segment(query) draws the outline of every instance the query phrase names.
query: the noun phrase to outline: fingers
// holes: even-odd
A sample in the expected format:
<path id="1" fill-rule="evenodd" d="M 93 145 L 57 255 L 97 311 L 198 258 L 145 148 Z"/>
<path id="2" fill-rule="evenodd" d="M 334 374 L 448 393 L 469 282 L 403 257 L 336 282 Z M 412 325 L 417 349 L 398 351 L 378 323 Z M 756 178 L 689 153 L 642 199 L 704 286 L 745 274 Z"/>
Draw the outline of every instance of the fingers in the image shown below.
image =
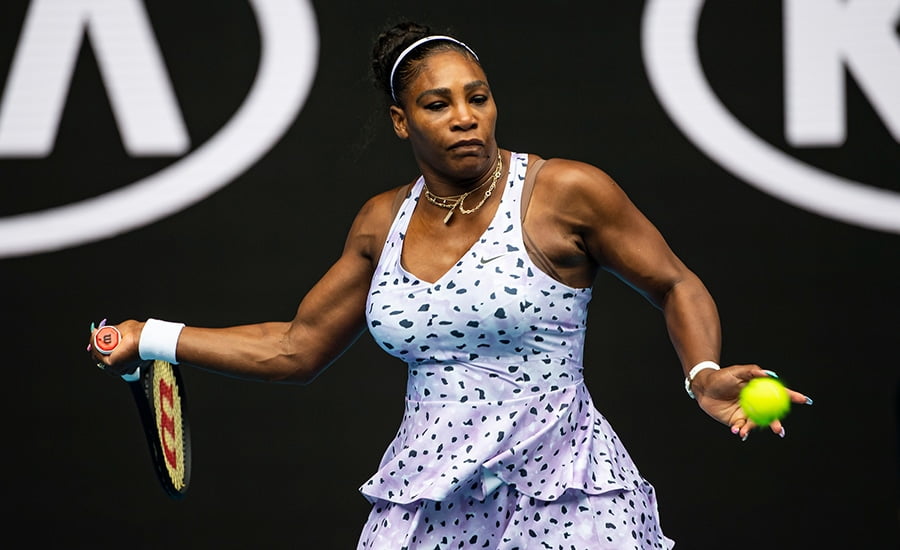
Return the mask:
<path id="1" fill-rule="evenodd" d="M 754 426 L 752 422 L 744 418 L 740 418 L 731 425 L 731 433 L 739 437 L 742 441 L 746 441 L 748 437 L 750 432 Z"/>
<path id="2" fill-rule="evenodd" d="M 757 365 L 735 365 L 732 367 L 736 367 L 734 375 L 743 382 L 748 382 L 754 378 L 767 377 L 780 380 L 780 376 L 774 371 L 762 368 Z M 786 387 L 790 398 L 791 402 L 798 404 L 813 405 L 813 399 L 806 395 Z"/>
<path id="3" fill-rule="evenodd" d="M 757 378 L 766 377 L 770 378 L 779 379 L 779 375 L 774 371 L 768 369 L 764 369 L 757 365 L 750 365 L 751 368 L 747 372 L 748 376 L 747 381 L 753 378 Z"/>
<path id="4" fill-rule="evenodd" d="M 762 368 L 758 365 L 752 364 L 734 365 L 727 368 L 738 381 L 738 385 L 742 387 L 752 379 L 766 377 L 780 380 L 780 376 L 774 371 Z M 746 441 L 751 431 L 759 427 L 753 422 L 747 418 L 743 410 L 739 409 L 732 415 L 732 420 L 728 423 L 731 433 L 739 437 L 742 441 Z M 797 404 L 812 405 L 813 401 L 808 395 L 786 388 L 791 402 Z M 768 424 L 768 428 L 777 436 L 784 438 L 787 433 L 781 420 L 775 420 Z"/>
<path id="5" fill-rule="evenodd" d="M 778 437 L 785 438 L 785 429 L 783 425 L 780 420 L 776 420 L 769 424 L 769 427 L 774 434 L 780 436 Z"/>
<path id="6" fill-rule="evenodd" d="M 751 431 L 759 426 L 741 414 L 741 416 L 732 422 L 730 426 L 732 434 L 737 435 L 742 441 L 746 441 Z M 773 433 L 781 438 L 786 437 L 786 430 L 784 425 L 779 418 L 771 422 L 768 426 Z M 792 401 L 799 404 L 812 405 L 812 399 L 798 392 L 789 391 Z"/>
<path id="7" fill-rule="evenodd" d="M 741 388 L 755 378 L 768 378 L 781 379 L 775 371 L 764 369 L 758 365 L 754 364 L 740 364 L 738 365 L 731 365 L 724 370 L 734 378 L 737 382 L 737 386 Z"/>
<path id="8" fill-rule="evenodd" d="M 788 393 L 790 397 L 791 402 L 799 404 L 809 405 L 813 405 L 813 399 L 806 395 L 792 390 L 788 389 Z"/>
<path id="9" fill-rule="evenodd" d="M 781 377 L 773 370 L 765 369 L 755 364 L 743 364 L 741 365 L 732 365 L 728 368 L 732 370 L 735 377 L 746 382 L 754 378 L 767 377 L 778 379 Z"/>
<path id="10" fill-rule="evenodd" d="M 107 319 L 103 319 L 98 326 L 92 321 L 90 325 L 90 339 L 86 349 L 95 361 L 98 368 L 105 369 L 106 365 L 103 361 L 103 356 L 97 352 L 93 345 L 96 334 L 99 329 L 106 325 Z"/>
<path id="11" fill-rule="evenodd" d="M 809 396 L 785 387 L 788 393 L 791 402 L 798 404 L 813 405 L 813 400 Z M 760 369 L 764 376 L 771 377 L 771 378 L 780 379 L 778 375 L 773 371 Z"/>
<path id="12" fill-rule="evenodd" d="M 748 439 L 750 432 L 758 426 L 750 420 L 741 418 L 731 424 L 731 433 L 739 437 L 742 441 L 746 441 Z M 786 434 L 785 426 L 778 420 L 776 420 L 769 424 L 770 430 L 776 435 L 782 438 L 784 438 Z"/>
<path id="13" fill-rule="evenodd" d="M 91 351 L 93 347 L 92 345 L 95 335 L 98 330 L 106 325 L 107 319 L 104 318 L 97 327 L 93 322 L 91 322 L 90 329 L 91 339 L 87 347 L 87 351 Z"/>
<path id="14" fill-rule="evenodd" d="M 91 337 L 87 348 L 97 367 L 105 370 L 113 365 L 112 355 L 117 349 L 122 339 L 122 334 L 114 325 L 107 325 L 107 319 L 103 319 L 97 326 L 92 322 L 90 328 Z"/>

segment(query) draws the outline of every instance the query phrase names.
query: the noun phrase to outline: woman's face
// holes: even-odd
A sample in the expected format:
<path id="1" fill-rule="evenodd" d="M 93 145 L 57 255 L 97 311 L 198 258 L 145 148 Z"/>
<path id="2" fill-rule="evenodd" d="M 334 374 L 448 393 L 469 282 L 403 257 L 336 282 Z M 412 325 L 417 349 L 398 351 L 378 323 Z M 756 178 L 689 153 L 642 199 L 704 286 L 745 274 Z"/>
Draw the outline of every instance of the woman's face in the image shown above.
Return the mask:
<path id="1" fill-rule="evenodd" d="M 493 166 L 497 153 L 494 131 L 497 117 L 497 110 L 484 72 L 478 63 L 455 51 L 444 51 L 432 54 L 420 61 L 419 71 L 402 95 L 403 107 L 391 106 L 391 114 L 395 131 L 401 139 L 409 139 L 415 156 L 421 165 L 444 175 L 461 179 L 477 179 Z"/>

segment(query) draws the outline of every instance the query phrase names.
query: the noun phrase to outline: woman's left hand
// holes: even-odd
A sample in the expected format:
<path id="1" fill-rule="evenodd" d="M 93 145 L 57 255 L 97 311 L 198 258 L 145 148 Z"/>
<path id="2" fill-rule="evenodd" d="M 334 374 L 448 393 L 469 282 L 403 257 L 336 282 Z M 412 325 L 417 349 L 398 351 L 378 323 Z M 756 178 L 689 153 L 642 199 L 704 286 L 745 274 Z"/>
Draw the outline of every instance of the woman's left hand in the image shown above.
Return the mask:
<path id="1" fill-rule="evenodd" d="M 731 428 L 731 432 L 745 440 L 756 424 L 748 418 L 739 403 L 740 392 L 752 378 L 766 377 L 779 378 L 774 372 L 765 370 L 758 365 L 734 365 L 717 370 L 707 369 L 698 373 L 692 384 L 692 389 L 701 408 L 709 415 Z M 791 403 L 811 405 L 813 400 L 801 393 L 787 388 Z M 774 434 L 784 437 L 785 429 L 780 420 L 775 420 L 768 425 Z"/>

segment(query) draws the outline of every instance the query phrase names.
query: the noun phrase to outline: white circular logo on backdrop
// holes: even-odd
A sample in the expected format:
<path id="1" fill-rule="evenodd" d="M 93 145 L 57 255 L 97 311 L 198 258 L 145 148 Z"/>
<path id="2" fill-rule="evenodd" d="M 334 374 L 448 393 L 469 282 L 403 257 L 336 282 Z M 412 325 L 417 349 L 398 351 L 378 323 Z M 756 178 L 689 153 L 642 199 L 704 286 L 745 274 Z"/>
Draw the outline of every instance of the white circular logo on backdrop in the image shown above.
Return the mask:
<path id="1" fill-rule="evenodd" d="M 314 80 L 318 53 L 318 35 L 315 14 L 307 0 L 249 0 L 257 21 L 261 43 L 259 65 L 254 82 L 245 100 L 232 118 L 209 140 L 179 161 L 139 181 L 100 196 L 63 206 L 0 219 L 0 257 L 11 257 L 61 249 L 116 235 L 148 224 L 179 211 L 201 200 L 227 184 L 254 163 L 278 141 L 293 121 L 305 101 Z"/>
<path id="2" fill-rule="evenodd" d="M 684 134 L 706 154 L 732 173 L 762 190 L 788 203 L 821 215 L 864 227 L 900 234 L 900 193 L 871 186 L 835 175 L 795 159 L 751 132 L 735 118 L 719 100 L 709 85 L 703 73 L 697 49 L 697 31 L 704 0 L 648 0 L 643 17 L 642 38 L 644 61 L 652 87 L 667 113 Z M 896 90 L 899 82 L 898 67 L 892 65 L 894 51 L 886 51 L 883 60 L 881 89 Z M 844 2 L 840 0 L 840 9 L 871 9 L 874 4 Z M 894 5 L 883 1 L 878 7 L 890 18 Z M 888 99 L 896 108 L 897 94 Z"/>

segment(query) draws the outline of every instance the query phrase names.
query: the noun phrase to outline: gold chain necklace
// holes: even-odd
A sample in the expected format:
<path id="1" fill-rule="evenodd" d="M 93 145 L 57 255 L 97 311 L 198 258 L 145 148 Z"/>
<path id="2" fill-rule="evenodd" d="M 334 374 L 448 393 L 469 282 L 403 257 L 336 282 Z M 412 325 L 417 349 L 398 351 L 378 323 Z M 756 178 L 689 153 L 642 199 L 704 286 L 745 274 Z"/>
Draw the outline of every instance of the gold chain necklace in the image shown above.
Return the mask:
<path id="1" fill-rule="evenodd" d="M 502 158 L 498 149 L 498 160 L 496 168 L 490 180 L 486 181 L 477 187 L 465 193 L 451 196 L 438 196 L 433 194 L 425 183 L 425 197 L 431 203 L 435 205 L 449 210 L 443 221 L 447 224 L 457 208 L 463 214 L 469 214 L 473 213 L 482 207 L 493 192 L 502 173 Z M 466 209 L 463 204 L 465 199 L 471 194 L 485 186 L 490 181 L 490 185 L 484 194 L 480 202 L 471 209 Z"/>

